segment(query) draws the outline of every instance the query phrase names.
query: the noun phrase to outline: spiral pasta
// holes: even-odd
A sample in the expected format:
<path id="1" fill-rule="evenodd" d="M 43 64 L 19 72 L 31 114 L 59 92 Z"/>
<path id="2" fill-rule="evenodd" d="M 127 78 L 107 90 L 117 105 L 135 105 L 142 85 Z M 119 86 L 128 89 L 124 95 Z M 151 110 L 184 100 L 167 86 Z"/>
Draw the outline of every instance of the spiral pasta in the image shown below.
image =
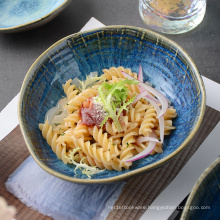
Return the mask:
<path id="1" fill-rule="evenodd" d="M 52 131 L 52 125 L 49 125 L 48 119 L 44 124 L 39 123 L 39 128 L 42 132 L 43 137 L 45 138 L 47 142 L 51 147 L 53 151 L 57 156 L 60 160 L 62 160 L 66 165 L 67 161 L 67 156 L 66 145 L 62 145 L 62 144 L 57 142 L 58 135 Z"/>
<path id="2" fill-rule="evenodd" d="M 140 103 L 142 102 L 140 101 L 138 101 L 134 106 L 130 105 L 129 106 L 129 111 L 128 113 L 129 121 L 134 122 L 132 123 L 136 122 L 140 123 L 143 119 L 145 115 L 145 113 L 148 107 L 148 105 Z"/>
<path id="3" fill-rule="evenodd" d="M 75 90 L 76 86 L 71 84 L 72 80 L 73 79 L 69 79 L 64 85 L 63 83 L 63 88 L 65 93 L 67 97 L 67 100 L 71 100 L 72 99 L 77 95 L 79 91 L 76 89 Z"/>
<path id="4" fill-rule="evenodd" d="M 98 129 L 98 128 L 96 125 L 93 129 L 89 129 L 90 134 L 92 135 L 95 140 L 103 149 L 103 150 L 107 152 L 106 156 L 107 155 L 109 157 L 106 157 L 110 160 L 112 158 L 116 157 L 119 153 L 118 148 L 117 150 L 117 145 L 115 145 L 112 138 L 108 138 L 108 137 L 107 133 L 103 133 L 102 130 L 103 129 Z"/>
<path id="5" fill-rule="evenodd" d="M 149 105 L 149 106 L 144 116 L 144 118 L 140 126 L 139 133 L 144 135 L 145 136 L 149 136 L 149 133 L 151 133 L 153 128 L 155 127 L 156 119 L 157 115 L 156 111 L 153 106 Z"/>
<path id="6" fill-rule="evenodd" d="M 134 154 L 135 144 L 136 140 L 135 136 L 138 136 L 139 132 L 138 133 L 138 128 L 136 128 L 126 132 L 122 140 L 122 145 L 121 149 L 120 158 L 123 162 L 124 161 L 127 159 L 131 158 Z M 128 165 L 127 163 L 128 166 L 131 165 L 131 161 Z"/>
<path id="7" fill-rule="evenodd" d="M 116 67 L 112 67 L 109 69 L 103 69 L 104 75 L 103 73 L 103 77 L 110 81 L 111 83 L 115 83 L 119 81 L 124 79 L 125 78 L 123 74 L 120 72 L 124 71 L 125 72 L 136 79 L 137 79 L 137 73 L 134 73 L 130 70 L 132 69 L 125 69 L 121 66 L 117 68 Z M 139 89 L 137 85 L 127 85 L 127 86 L 129 90 L 128 96 L 129 98 L 133 96 L 134 94 L 139 93 Z"/>
<path id="8" fill-rule="evenodd" d="M 88 141 L 85 142 L 83 138 L 81 138 L 77 140 L 78 145 L 82 150 L 85 154 L 90 165 L 94 166 L 95 165 L 101 169 L 115 170 L 120 171 L 122 170 L 123 166 L 126 166 L 126 163 L 122 162 L 116 157 L 114 157 L 110 158 L 110 152 L 108 151 L 103 151 L 105 150 L 101 147 L 98 146 L 100 145 L 96 143 L 92 144 Z"/>
<path id="9" fill-rule="evenodd" d="M 165 119 L 164 124 L 165 124 L 164 129 L 164 135 L 170 135 L 171 131 L 175 129 L 174 125 L 173 127 L 172 124 L 172 120 L 169 120 Z M 160 129 L 158 120 L 156 120 L 155 127 L 157 127 L 157 129 L 155 131 L 158 137 L 159 137 L 160 133 Z"/>
<path id="10" fill-rule="evenodd" d="M 81 105 L 82 105 L 83 101 L 85 101 L 89 98 L 91 97 L 95 97 L 98 93 L 97 89 L 96 89 L 91 88 L 87 89 L 81 93 L 70 100 L 65 107 L 67 108 L 69 112 L 73 112 L 79 110 Z"/>
<path id="11" fill-rule="evenodd" d="M 79 114 L 79 110 L 76 111 L 71 114 L 70 114 L 65 118 L 64 119 L 64 120 L 66 127 L 68 126 L 73 128 L 76 127 L 77 124 L 80 120 Z"/>
<path id="12" fill-rule="evenodd" d="M 141 99 L 134 103 L 129 103 L 117 117 L 121 127 L 121 131 L 113 119 L 109 118 L 105 120 L 105 111 L 100 109 L 99 100 L 99 94 L 98 87 L 103 84 L 99 81 L 84 89 L 80 89 L 72 84 L 72 79 L 68 79 L 63 85 L 63 90 L 67 97 L 66 102 L 63 107 L 68 114 L 58 123 L 52 123 L 47 120 L 39 125 L 42 135 L 50 146 L 59 159 L 65 163 L 69 163 L 68 159 L 71 152 L 74 154 L 72 159 L 77 163 L 83 162 L 89 166 L 94 166 L 100 169 L 116 170 L 120 171 L 124 169 L 129 169 L 133 162 L 125 162 L 130 158 L 146 149 L 149 143 L 148 141 L 141 143 L 137 142 L 137 138 L 150 136 L 154 131 L 159 138 L 160 134 L 160 127 L 156 110 L 147 100 Z M 122 71 L 137 79 L 137 74 L 132 72 L 131 69 L 126 69 L 120 66 L 119 68 L 113 67 L 109 69 L 103 69 L 102 79 L 112 85 L 117 84 L 125 80 Z M 169 135 L 174 128 L 172 120 L 177 116 L 176 110 L 171 105 L 166 111 L 164 115 L 164 134 Z M 124 91 L 127 91 L 127 100 L 133 99 L 140 93 L 139 86 L 131 83 L 130 86 L 126 80 Z M 162 142 L 158 142 L 151 153 L 151 155 L 163 152 Z M 103 118 L 100 123 L 100 113 Z M 95 113 L 90 110 L 96 109 Z M 100 124 L 104 119 L 104 124 Z"/>

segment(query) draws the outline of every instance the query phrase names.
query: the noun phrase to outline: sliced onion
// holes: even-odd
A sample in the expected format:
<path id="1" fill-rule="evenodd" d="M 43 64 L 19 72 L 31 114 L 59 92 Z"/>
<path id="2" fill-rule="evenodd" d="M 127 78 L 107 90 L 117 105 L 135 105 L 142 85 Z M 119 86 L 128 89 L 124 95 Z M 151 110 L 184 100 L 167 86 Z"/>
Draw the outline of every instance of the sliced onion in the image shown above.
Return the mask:
<path id="1" fill-rule="evenodd" d="M 146 83 L 144 84 L 151 86 L 152 88 L 152 83 L 151 83 L 147 81 L 143 83 Z"/>
<path id="2" fill-rule="evenodd" d="M 137 95 L 134 100 L 133 103 L 135 103 L 139 100 L 145 97 L 146 95 L 147 97 L 149 93 L 147 91 L 143 91 Z"/>
<path id="3" fill-rule="evenodd" d="M 163 116 L 159 118 L 158 117 L 159 122 L 160 134 L 160 139 L 163 144 L 164 138 L 164 126 L 165 126 L 164 122 L 164 118 Z M 160 114 L 161 110 L 157 104 L 158 103 L 156 103 L 147 97 L 143 97 L 149 102 L 150 102 L 151 105 L 155 108 L 157 115 Z"/>
<path id="4" fill-rule="evenodd" d="M 82 87 L 81 82 L 76 76 L 72 81 L 72 85 L 75 85 L 77 89 L 81 90 L 81 85 Z"/>
<path id="5" fill-rule="evenodd" d="M 140 64 L 139 69 L 138 76 L 138 80 L 141 82 L 143 82 L 143 73 L 142 67 Z M 147 82 L 144 82 L 146 85 L 152 86 L 152 83 L 145 81 Z"/>
<path id="6" fill-rule="evenodd" d="M 67 115 L 67 110 L 66 109 L 62 109 L 64 110 L 60 110 L 62 111 L 61 114 L 57 115 L 54 116 L 52 122 L 52 124 L 59 124 L 63 122 L 65 117 L 67 117 L 68 113 Z"/>
<path id="7" fill-rule="evenodd" d="M 143 83 L 140 83 L 140 86 L 144 89 L 148 91 L 154 95 L 158 98 L 162 106 L 162 108 L 160 112 L 160 114 L 158 114 L 157 118 L 159 118 L 163 116 L 167 110 L 168 106 L 168 104 L 167 100 L 162 94 L 152 87 L 147 85 Z"/>
<path id="8" fill-rule="evenodd" d="M 52 125 L 54 116 L 58 114 L 59 114 L 59 108 L 58 110 L 57 106 L 50 108 L 47 112 L 45 116 L 45 121 L 48 120 L 50 125 Z"/>
<path id="9" fill-rule="evenodd" d="M 51 108 L 51 109 L 48 110 L 45 116 L 45 121 L 48 120 L 49 122 L 49 124 L 53 125 L 55 123 L 60 123 L 60 119 L 58 118 L 62 117 L 63 117 L 63 118 L 67 116 L 67 114 L 66 110 L 64 110 L 63 106 L 66 104 L 67 100 L 67 98 L 62 98 L 64 99 L 59 100 L 56 106 Z M 61 115 L 60 113 L 61 110 Z M 55 122 L 54 120 L 55 117 Z"/>
<path id="10" fill-rule="evenodd" d="M 77 89 L 82 90 L 82 84 L 86 82 L 86 80 L 84 81 L 79 80 L 76 76 L 72 81 L 72 84 L 75 85 L 76 85 Z M 98 72 L 96 71 L 92 72 L 90 72 L 90 73 L 87 77 L 87 79 L 96 77 L 98 76 Z M 94 82 L 87 84 L 85 89 L 89 87 L 90 86 L 94 85 L 96 83 Z"/>
<path id="11" fill-rule="evenodd" d="M 146 91 L 144 91 L 142 92 L 135 97 L 134 103 L 138 101 L 139 99 L 144 98 L 146 100 L 155 108 L 157 115 L 160 114 L 161 110 L 159 106 L 156 104 L 158 103 L 153 100 L 151 99 L 153 98 L 149 97 L 149 93 Z M 158 117 L 159 122 L 160 132 L 160 139 L 163 144 L 164 138 L 164 118 L 163 116 L 159 118 Z"/>
<path id="12" fill-rule="evenodd" d="M 165 113 L 168 107 L 168 103 L 167 100 L 164 95 L 163 95 L 155 89 L 153 87 L 149 86 L 142 82 L 141 83 L 138 79 L 137 81 L 139 81 L 139 85 L 140 86 L 145 90 L 146 90 L 151 93 L 158 98 L 162 106 L 162 110 L 160 112 L 157 117 L 158 118 L 162 117 Z M 122 70 L 122 74 L 127 78 L 130 79 L 134 79 L 134 78 L 123 71 Z"/>
<path id="13" fill-rule="evenodd" d="M 143 75 L 142 66 L 140 64 L 139 69 L 138 76 L 138 80 L 141 82 L 143 82 Z"/>
<path id="14" fill-rule="evenodd" d="M 141 152 L 133 157 L 126 160 L 126 162 L 132 162 L 140 159 L 147 156 L 148 155 L 153 151 L 156 145 L 156 141 L 150 141 L 147 147 Z M 150 133 L 150 137 L 156 139 L 157 137 L 155 132 L 154 131 Z"/>
<path id="15" fill-rule="evenodd" d="M 63 106 L 65 106 L 67 102 L 67 98 L 63 98 L 59 100 L 57 104 L 57 108 L 60 110 L 64 109 L 63 108 Z"/>
<path id="16" fill-rule="evenodd" d="M 143 82 L 143 74 L 142 67 L 140 64 L 139 68 L 138 77 L 138 81 Z M 145 91 L 142 89 L 143 88 L 138 85 L 140 92 Z"/>
<path id="17" fill-rule="evenodd" d="M 135 97 L 133 104 L 134 103 L 135 103 L 142 98 L 148 97 L 150 99 L 156 103 L 160 103 L 158 99 L 157 99 L 153 96 L 147 91 L 145 91 L 147 90 L 143 91 Z"/>
<path id="18" fill-rule="evenodd" d="M 98 72 L 96 71 L 92 72 L 90 72 L 89 76 L 92 77 L 97 77 L 98 76 Z"/>
<path id="19" fill-rule="evenodd" d="M 143 142 L 151 141 L 158 142 L 160 141 L 156 138 L 150 137 L 151 136 L 147 137 L 141 137 L 137 138 L 136 142 L 137 144 L 141 144 Z"/>

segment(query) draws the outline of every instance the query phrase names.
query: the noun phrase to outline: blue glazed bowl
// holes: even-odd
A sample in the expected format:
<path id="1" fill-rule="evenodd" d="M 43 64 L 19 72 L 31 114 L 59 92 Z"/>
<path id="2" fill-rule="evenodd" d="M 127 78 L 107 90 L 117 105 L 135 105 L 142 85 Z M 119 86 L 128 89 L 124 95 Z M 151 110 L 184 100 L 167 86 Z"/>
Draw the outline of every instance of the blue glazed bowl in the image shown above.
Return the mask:
<path id="1" fill-rule="evenodd" d="M 125 26 L 109 26 L 85 32 L 73 34 L 64 38 L 53 45 L 40 56 L 34 63 L 29 70 L 25 78 L 20 92 L 19 111 L 19 117 L 22 133 L 31 154 L 38 164 L 48 172 L 63 179 L 75 182 L 86 183 L 98 183 L 116 181 L 151 170 L 164 164 L 169 161 L 176 155 L 183 150 L 199 128 L 205 111 L 205 92 L 203 83 L 200 75 L 194 63 L 184 50 L 175 43 L 168 39 L 156 33 L 141 28 Z M 99 75 L 102 74 L 102 69 L 114 66 L 122 66 L 138 73 L 139 64 L 142 64 L 144 72 L 144 79 L 152 83 L 154 87 L 171 100 L 175 109 L 177 110 L 178 116 L 173 122 L 177 129 L 165 140 L 163 153 L 150 156 L 134 162 L 130 169 L 119 172 L 117 171 L 105 171 L 93 176 L 90 180 L 80 173 L 76 177 L 72 165 L 66 165 L 61 161 L 56 156 L 43 138 L 37 124 L 43 123 L 46 112 L 58 102 L 64 95 L 62 84 L 70 78 L 77 78 L 84 79 L 91 72 L 98 71 Z"/>
<path id="2" fill-rule="evenodd" d="M 181 220 L 192 220 L 190 219 L 197 220 L 215 220 L 220 219 L 220 158 L 218 158 L 212 165 L 207 168 L 197 181 L 188 198 L 185 206 L 190 208 L 184 209 L 184 210 L 181 217 Z"/>
<path id="3" fill-rule="evenodd" d="M 42 25 L 47 23 L 57 16 L 72 0 L 52 0 L 48 1 L 42 0 L 0 0 L 0 32 L 9 33 L 22 31 L 34 28 Z"/>

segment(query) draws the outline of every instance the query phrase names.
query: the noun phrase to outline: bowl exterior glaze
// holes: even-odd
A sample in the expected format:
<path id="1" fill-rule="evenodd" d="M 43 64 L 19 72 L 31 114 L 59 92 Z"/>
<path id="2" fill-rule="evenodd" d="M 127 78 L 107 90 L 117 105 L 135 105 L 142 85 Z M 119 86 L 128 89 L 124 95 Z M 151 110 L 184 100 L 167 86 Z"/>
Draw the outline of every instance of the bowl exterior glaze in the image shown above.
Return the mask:
<path id="1" fill-rule="evenodd" d="M 184 209 L 183 214 L 182 212 L 181 220 L 192 220 L 190 219 L 197 220 L 215 220 L 220 219 L 220 158 L 219 158 L 209 167 L 208 167 L 200 177 L 196 183 L 189 196 L 186 203 L 186 207 L 196 207 L 193 209 Z"/>
<path id="2" fill-rule="evenodd" d="M 205 109 L 205 92 L 203 83 L 200 75 L 195 65 L 186 52 L 175 43 L 168 39 L 156 33 L 140 28 L 125 26 L 110 26 L 85 32 L 73 34 L 59 41 L 53 45 L 40 56 L 30 68 L 23 83 L 20 95 L 19 108 L 19 117 L 21 129 L 29 150 L 32 155 L 39 165 L 49 172 L 61 178 L 75 182 L 95 183 L 115 181 L 151 170 L 162 165 L 167 162 L 181 151 L 193 137 L 199 126 L 203 117 Z M 43 123 L 45 114 L 51 107 L 55 106 L 58 100 L 65 96 L 61 85 L 69 79 L 77 77 L 83 80 L 91 72 L 98 71 L 99 75 L 103 74 L 101 69 L 122 66 L 126 68 L 131 68 L 132 72 L 137 72 L 140 64 L 142 65 L 144 73 L 144 80 L 152 83 L 154 87 L 166 96 L 177 110 L 178 116 L 172 123 L 176 128 L 168 138 L 165 138 L 163 153 L 150 156 L 134 162 L 131 168 L 120 172 L 106 170 L 100 174 L 93 176 L 90 181 L 80 173 L 76 176 L 72 166 L 63 164 L 56 156 L 43 138 L 37 124 Z"/>
<path id="3" fill-rule="evenodd" d="M 52 0 L 48 1 L 42 0 L 8 0 L 6 1 L 0 1 L 0 32 L 5 33 L 11 33 L 24 31 L 38 27 L 47 23 L 57 16 L 72 0 Z"/>

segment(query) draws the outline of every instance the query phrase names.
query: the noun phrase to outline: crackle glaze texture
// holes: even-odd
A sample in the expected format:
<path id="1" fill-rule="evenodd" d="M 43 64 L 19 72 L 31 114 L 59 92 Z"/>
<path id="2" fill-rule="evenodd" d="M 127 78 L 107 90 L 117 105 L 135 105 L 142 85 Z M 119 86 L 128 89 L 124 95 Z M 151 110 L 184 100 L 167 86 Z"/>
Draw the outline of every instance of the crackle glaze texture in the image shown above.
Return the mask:
<path id="1" fill-rule="evenodd" d="M 64 0 L 52 0 L 48 1 L 42 0 L 0 0 L 0 32 L 13 32 L 30 28 L 34 26 L 38 26 L 45 23 L 49 21 L 53 18 L 66 6 L 67 6 L 70 1 Z"/>
<path id="2" fill-rule="evenodd" d="M 207 168 L 201 176 L 195 185 L 187 201 L 187 206 L 194 207 L 198 207 L 200 208 L 189 210 L 191 209 L 184 210 L 183 214 L 181 219 L 184 220 L 196 219 L 203 220 L 209 220 L 220 219 L 220 211 L 219 207 L 220 201 L 220 158 L 218 158 L 211 166 Z"/>
<path id="3" fill-rule="evenodd" d="M 55 175 L 68 180 L 78 182 L 106 182 L 120 180 L 136 174 L 144 172 L 160 166 L 168 161 L 183 149 L 193 136 L 200 125 L 204 113 L 205 105 L 205 93 L 201 77 L 197 69 L 192 61 L 184 51 L 177 44 L 162 36 L 144 29 L 125 26 L 111 26 L 86 32 L 74 34 L 63 39 L 52 46 L 37 59 L 27 74 L 22 87 L 19 106 L 19 115 L 22 132 L 31 153 L 40 166 L 49 172 Z M 164 151 L 162 154 L 158 154 L 144 158 L 133 163 L 132 167 L 128 170 L 119 171 L 105 171 L 92 177 L 92 180 L 87 180 L 85 176 L 78 172 L 76 177 L 73 165 L 66 165 L 58 159 L 46 142 L 38 128 L 38 124 L 43 122 L 46 112 L 58 102 L 64 95 L 62 84 L 70 78 L 77 78 L 84 79 L 90 72 L 97 71 L 101 75 L 102 69 L 106 68 L 122 66 L 126 68 L 131 68 L 132 72 L 137 72 L 140 64 L 142 65 L 144 74 L 144 80 L 152 83 L 154 87 L 166 96 L 171 101 L 173 106 L 177 110 L 178 116 L 172 123 L 177 127 L 168 138 L 165 138 Z"/>

